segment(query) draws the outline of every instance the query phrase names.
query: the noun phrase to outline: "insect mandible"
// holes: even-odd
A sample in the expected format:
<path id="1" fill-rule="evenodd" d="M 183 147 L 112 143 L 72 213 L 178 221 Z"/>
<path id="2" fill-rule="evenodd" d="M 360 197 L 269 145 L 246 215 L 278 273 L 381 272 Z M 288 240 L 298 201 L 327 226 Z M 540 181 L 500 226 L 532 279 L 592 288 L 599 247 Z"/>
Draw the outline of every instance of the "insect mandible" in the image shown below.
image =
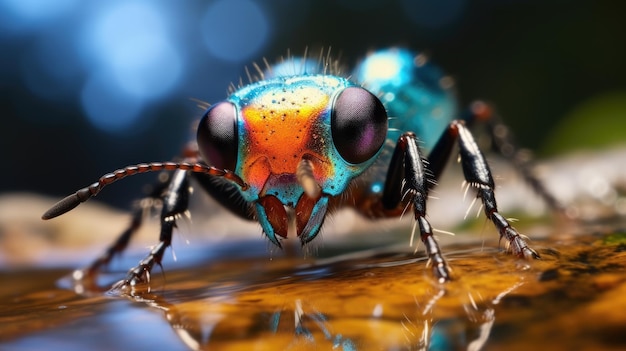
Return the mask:
<path id="1" fill-rule="evenodd" d="M 148 281 L 154 265 L 160 265 L 165 250 L 170 246 L 177 219 L 188 209 L 191 177 L 219 203 L 242 218 L 258 221 L 268 239 L 279 248 L 282 240 L 295 234 L 303 246 L 314 240 L 329 213 L 340 207 L 352 207 L 369 219 L 399 217 L 408 207 L 412 209 L 416 226 L 436 279 L 441 283 L 451 279 L 450 269 L 433 234 L 433 229 L 426 217 L 427 200 L 456 144 L 465 180 L 482 203 L 485 216 L 491 221 L 514 255 L 530 259 L 540 257 L 498 209 L 494 193 L 495 185 L 489 166 L 465 123 L 490 115 L 487 105 L 476 104 L 464 114 L 458 112 L 454 93 L 443 73 L 423 57 L 401 47 L 374 52 L 366 57 L 352 74 L 353 81 L 336 73 L 334 62 L 321 54 L 319 59 L 289 57 L 265 70 L 258 69 L 259 79 L 234 90 L 226 100 L 210 106 L 198 123 L 196 147 L 188 148 L 177 162 L 157 162 L 128 166 L 103 176 L 96 182 L 59 201 L 43 215 L 42 219 L 51 219 L 67 212 L 96 195 L 108 184 L 128 176 L 151 171 L 173 171 L 172 175 L 149 196 L 162 200 L 160 241 L 139 264 L 130 270 L 120 285 L 133 286 Z M 125 248 L 132 235 L 141 224 L 143 211 L 137 209 L 130 226 L 105 253 L 83 272 L 93 275 Z M 537 180 L 526 176 L 550 202 L 550 197 Z"/>

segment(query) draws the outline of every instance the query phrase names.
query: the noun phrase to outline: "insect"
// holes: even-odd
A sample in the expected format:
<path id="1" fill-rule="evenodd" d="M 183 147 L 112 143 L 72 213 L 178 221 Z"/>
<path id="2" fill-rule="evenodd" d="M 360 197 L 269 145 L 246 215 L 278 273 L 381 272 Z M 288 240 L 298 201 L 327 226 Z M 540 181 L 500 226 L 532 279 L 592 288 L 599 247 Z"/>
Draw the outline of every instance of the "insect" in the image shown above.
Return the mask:
<path id="1" fill-rule="evenodd" d="M 352 74 L 353 81 L 338 74 L 333 61 L 321 54 L 319 59 L 289 57 L 263 71 L 257 67 L 259 78 L 234 90 L 226 100 L 210 106 L 199 122 L 195 147 L 188 147 L 177 162 L 157 162 L 128 166 L 103 176 L 96 182 L 59 201 L 43 215 L 42 219 L 50 219 L 65 213 L 96 195 L 106 186 L 127 176 L 154 171 L 171 171 L 171 177 L 159 184 L 149 196 L 162 200 L 160 241 L 138 265 L 129 271 L 121 285 L 132 286 L 149 281 L 154 264 L 160 265 L 163 254 L 170 244 L 177 220 L 188 208 L 191 177 L 219 203 L 242 218 L 258 221 L 268 239 L 279 248 L 282 240 L 295 234 L 303 246 L 314 240 L 329 213 L 340 207 L 352 207 L 369 219 L 396 217 L 411 208 L 435 278 L 441 283 L 451 279 L 450 269 L 433 235 L 433 229 L 426 217 L 428 193 L 435 185 L 456 144 L 466 182 L 482 203 L 485 215 L 491 221 L 514 255 L 530 259 L 540 257 L 498 210 L 494 192 L 495 185 L 488 164 L 465 123 L 489 115 L 487 105 L 476 105 L 461 119 L 453 90 L 442 72 L 422 56 L 400 47 L 373 53 L 364 59 Z M 141 223 L 143 210 L 136 209 L 131 226 L 84 272 L 92 276 L 124 248 Z"/>

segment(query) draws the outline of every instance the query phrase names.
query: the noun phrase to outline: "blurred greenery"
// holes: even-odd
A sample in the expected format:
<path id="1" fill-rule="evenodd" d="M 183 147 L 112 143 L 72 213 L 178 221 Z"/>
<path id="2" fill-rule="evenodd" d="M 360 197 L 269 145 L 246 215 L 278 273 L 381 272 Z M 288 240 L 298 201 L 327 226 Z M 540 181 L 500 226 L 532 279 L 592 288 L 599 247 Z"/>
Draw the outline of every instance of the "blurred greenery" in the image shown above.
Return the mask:
<path id="1" fill-rule="evenodd" d="M 626 145 L 626 91 L 607 93 L 582 102 L 560 120 L 549 135 L 541 151 L 543 155 L 556 155 L 578 149 L 600 149 L 610 147 L 619 144 Z"/>
<path id="2" fill-rule="evenodd" d="M 615 232 L 617 233 L 610 234 L 603 238 L 602 243 L 605 245 L 619 245 L 624 246 L 624 249 L 626 249 L 626 232 Z"/>

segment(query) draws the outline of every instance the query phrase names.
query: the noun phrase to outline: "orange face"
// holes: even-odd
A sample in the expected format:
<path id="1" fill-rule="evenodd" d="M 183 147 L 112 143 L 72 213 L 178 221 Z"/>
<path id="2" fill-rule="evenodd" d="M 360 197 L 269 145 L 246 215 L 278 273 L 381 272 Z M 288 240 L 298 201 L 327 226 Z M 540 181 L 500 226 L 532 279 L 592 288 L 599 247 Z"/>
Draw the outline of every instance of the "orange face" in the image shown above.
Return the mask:
<path id="1" fill-rule="evenodd" d="M 289 166 L 296 163 L 294 158 L 312 150 L 310 148 L 314 135 L 313 130 L 319 120 L 321 114 L 325 112 L 329 101 L 329 96 L 316 88 L 303 88 L 280 94 L 280 100 L 275 100 L 275 94 L 269 94 L 244 107 L 241 112 L 244 118 L 245 129 L 249 139 L 248 157 L 263 157 L 267 155 L 273 155 L 269 161 L 276 172 L 285 173 L 296 169 Z"/>
<path id="2" fill-rule="evenodd" d="M 328 94 L 318 88 L 312 87 L 304 87 L 281 92 L 280 94 L 272 93 L 263 94 L 252 102 L 241 109 L 246 145 L 241 151 L 242 158 L 241 175 L 248 181 L 250 185 L 262 190 L 271 175 L 281 176 L 295 175 L 298 164 L 303 158 L 307 158 L 316 164 L 314 168 L 318 181 L 325 177 L 331 176 L 329 164 L 325 155 L 325 144 L 330 143 L 326 136 L 318 130 L 326 114 L 330 98 Z M 261 190 L 261 195 L 266 191 Z"/>

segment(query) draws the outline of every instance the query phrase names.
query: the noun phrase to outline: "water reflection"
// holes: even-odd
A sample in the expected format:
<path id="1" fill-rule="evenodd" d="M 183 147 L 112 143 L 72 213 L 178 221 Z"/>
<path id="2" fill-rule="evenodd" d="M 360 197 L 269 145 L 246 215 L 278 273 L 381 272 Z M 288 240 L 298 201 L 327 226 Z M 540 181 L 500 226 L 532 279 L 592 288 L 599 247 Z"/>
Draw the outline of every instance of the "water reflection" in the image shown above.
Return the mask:
<path id="1" fill-rule="evenodd" d="M 195 350 L 211 349 L 300 350 L 317 349 L 352 350 L 454 350 L 459 349 L 480 350 L 490 338 L 491 331 L 497 316 L 496 307 L 503 297 L 524 284 L 524 272 L 512 269 L 509 261 L 501 267 L 510 274 L 490 278 L 497 280 L 487 284 L 477 279 L 480 269 L 466 276 L 462 264 L 459 268 L 461 276 L 451 284 L 438 285 L 426 274 L 425 261 L 402 255 L 382 255 L 366 257 L 302 263 L 301 259 L 279 259 L 265 265 L 255 260 L 230 262 L 226 275 L 222 267 L 200 268 L 183 272 L 170 272 L 163 288 L 149 289 L 140 287 L 129 292 L 115 291 L 109 292 L 162 310 L 165 318 L 186 346 Z M 478 267 L 493 265 L 492 251 L 477 260 Z M 159 286 L 164 282 L 153 282 L 152 286 Z"/>

